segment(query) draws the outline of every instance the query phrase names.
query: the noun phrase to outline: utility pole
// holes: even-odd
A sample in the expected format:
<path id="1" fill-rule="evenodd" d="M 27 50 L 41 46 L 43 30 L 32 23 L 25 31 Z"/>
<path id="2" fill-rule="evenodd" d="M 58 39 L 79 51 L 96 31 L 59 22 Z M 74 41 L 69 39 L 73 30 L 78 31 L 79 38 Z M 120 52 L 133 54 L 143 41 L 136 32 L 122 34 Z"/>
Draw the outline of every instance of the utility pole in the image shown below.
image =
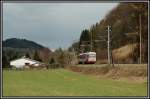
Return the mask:
<path id="1" fill-rule="evenodd" d="M 142 43 L 141 42 L 142 42 L 141 38 L 142 40 L 141 33 L 141 14 L 139 14 L 139 20 L 140 26 L 139 27 L 140 37 L 140 65 L 142 62 L 142 49 L 141 46 L 142 48 Z"/>
<path id="2" fill-rule="evenodd" d="M 74 58 L 75 56 L 75 52 L 74 48 L 72 48 L 73 54 Z"/>
<path id="3" fill-rule="evenodd" d="M 74 59 L 73 64 L 76 63 L 76 57 L 75 50 L 76 49 L 72 48 L 73 54 L 73 61 Z"/>
<path id="4" fill-rule="evenodd" d="M 108 44 L 107 46 L 108 52 L 108 65 L 110 65 L 110 32 L 111 30 L 109 24 L 107 27 L 108 37 L 107 45 Z"/>

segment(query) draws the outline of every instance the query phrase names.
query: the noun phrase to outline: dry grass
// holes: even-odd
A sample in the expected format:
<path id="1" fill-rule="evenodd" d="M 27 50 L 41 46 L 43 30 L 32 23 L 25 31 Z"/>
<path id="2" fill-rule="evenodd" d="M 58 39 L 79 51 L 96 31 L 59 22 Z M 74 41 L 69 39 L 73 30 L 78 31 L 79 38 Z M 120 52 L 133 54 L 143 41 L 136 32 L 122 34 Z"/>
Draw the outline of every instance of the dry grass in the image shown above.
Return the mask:
<path id="1" fill-rule="evenodd" d="M 81 66 L 83 65 L 77 66 L 68 66 L 67 70 L 68 69 L 76 72 L 78 72 L 86 74 L 90 74 L 98 76 L 102 76 L 100 75 L 110 78 L 114 78 L 129 77 L 147 77 L 147 64 L 118 64 L 120 65 L 115 64 L 115 67 L 109 66 L 102 64 L 104 65 L 98 65 L 100 66 L 95 65 L 95 66 L 93 65 L 89 66 L 91 65 L 87 65 Z"/>
<path id="2" fill-rule="evenodd" d="M 128 57 L 133 53 L 137 46 L 137 44 L 128 44 L 130 45 L 126 45 L 117 49 L 113 50 L 112 54 L 113 54 L 114 59 L 124 59 Z"/>

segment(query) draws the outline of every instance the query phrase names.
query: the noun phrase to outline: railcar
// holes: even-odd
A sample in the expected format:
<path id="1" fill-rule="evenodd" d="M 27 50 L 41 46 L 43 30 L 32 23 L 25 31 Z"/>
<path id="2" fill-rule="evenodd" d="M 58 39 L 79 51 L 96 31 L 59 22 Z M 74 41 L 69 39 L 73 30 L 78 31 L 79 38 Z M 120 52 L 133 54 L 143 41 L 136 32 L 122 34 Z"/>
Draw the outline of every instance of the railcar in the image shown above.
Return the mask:
<path id="1" fill-rule="evenodd" d="M 78 61 L 79 59 L 78 63 L 81 64 L 94 64 L 96 61 L 96 52 L 86 52 L 88 53 L 83 53 L 79 54 L 79 56 Z"/>

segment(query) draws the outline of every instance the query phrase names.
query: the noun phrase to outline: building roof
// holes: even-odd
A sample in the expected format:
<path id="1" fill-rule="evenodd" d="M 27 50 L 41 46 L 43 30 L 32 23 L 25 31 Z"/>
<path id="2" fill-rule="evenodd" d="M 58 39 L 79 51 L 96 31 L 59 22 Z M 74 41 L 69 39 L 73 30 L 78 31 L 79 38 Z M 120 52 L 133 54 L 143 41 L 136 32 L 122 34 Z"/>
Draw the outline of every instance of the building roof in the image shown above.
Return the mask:
<path id="1" fill-rule="evenodd" d="M 80 53 L 79 55 L 90 54 L 96 54 L 96 52 L 88 52 L 84 53 Z"/>
<path id="2" fill-rule="evenodd" d="M 35 62 L 40 64 L 44 64 L 43 63 L 29 58 L 26 58 L 24 55 L 23 57 L 13 60 L 9 61 L 11 62 L 21 59 L 23 59 Z"/>

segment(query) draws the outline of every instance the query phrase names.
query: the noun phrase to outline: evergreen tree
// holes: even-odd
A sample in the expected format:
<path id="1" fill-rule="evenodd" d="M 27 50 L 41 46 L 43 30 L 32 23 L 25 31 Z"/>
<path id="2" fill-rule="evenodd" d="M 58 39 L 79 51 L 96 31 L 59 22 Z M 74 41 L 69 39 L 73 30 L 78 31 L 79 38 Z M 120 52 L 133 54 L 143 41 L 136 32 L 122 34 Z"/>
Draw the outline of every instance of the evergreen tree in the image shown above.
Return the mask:
<path id="1" fill-rule="evenodd" d="M 55 63 L 55 62 L 54 58 L 51 58 L 50 63 L 51 64 Z"/>
<path id="2" fill-rule="evenodd" d="M 80 37 L 79 46 L 80 51 L 81 51 L 85 52 L 90 50 L 90 43 L 91 39 L 89 30 L 85 29 L 86 30 L 83 30 Z"/>
<path id="3" fill-rule="evenodd" d="M 42 61 L 39 56 L 37 49 L 34 54 L 34 60 L 41 61 Z"/>
<path id="4" fill-rule="evenodd" d="M 9 68 L 10 66 L 9 67 L 9 62 L 6 56 L 4 54 L 2 57 L 2 68 Z"/>
<path id="5" fill-rule="evenodd" d="M 28 52 L 24 55 L 28 58 L 31 58 Z"/>

